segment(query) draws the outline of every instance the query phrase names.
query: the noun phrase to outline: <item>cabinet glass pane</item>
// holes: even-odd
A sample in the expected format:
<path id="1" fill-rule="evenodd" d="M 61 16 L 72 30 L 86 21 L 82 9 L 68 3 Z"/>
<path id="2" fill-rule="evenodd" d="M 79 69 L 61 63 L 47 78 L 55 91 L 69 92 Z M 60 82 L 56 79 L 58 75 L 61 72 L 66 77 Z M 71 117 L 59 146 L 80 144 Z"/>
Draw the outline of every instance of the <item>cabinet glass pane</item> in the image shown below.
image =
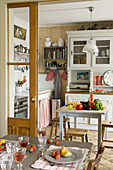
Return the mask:
<path id="1" fill-rule="evenodd" d="M 29 30 L 29 7 L 24 7 L 26 8 L 13 8 L 9 9 L 9 55 L 8 62 L 17 62 L 15 63 L 22 62 L 29 62 Z"/>
<path id="2" fill-rule="evenodd" d="M 26 118 L 26 119 L 29 118 L 29 66 L 27 65 L 16 65 L 14 66 L 9 66 L 9 101 L 9 117 Z"/>
<path id="3" fill-rule="evenodd" d="M 96 64 L 110 64 L 110 40 L 97 40 L 96 43 L 97 47 L 98 45 L 99 51 L 98 56 L 96 58 Z"/>
<path id="4" fill-rule="evenodd" d="M 86 64 L 86 58 L 87 60 L 86 55 L 87 54 L 82 52 L 84 45 L 85 47 L 86 41 L 74 41 L 73 44 L 73 64 Z"/>

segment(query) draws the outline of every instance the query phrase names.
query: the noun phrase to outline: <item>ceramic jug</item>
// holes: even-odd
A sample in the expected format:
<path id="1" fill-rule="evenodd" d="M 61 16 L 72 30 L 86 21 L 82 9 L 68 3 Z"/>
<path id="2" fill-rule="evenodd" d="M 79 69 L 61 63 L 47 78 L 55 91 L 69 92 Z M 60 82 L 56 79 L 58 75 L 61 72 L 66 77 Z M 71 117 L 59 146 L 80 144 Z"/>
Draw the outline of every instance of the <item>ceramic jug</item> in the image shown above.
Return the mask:
<path id="1" fill-rule="evenodd" d="M 61 38 L 59 38 L 58 42 L 58 46 L 61 47 L 65 46 L 64 45 L 64 40 Z"/>
<path id="2" fill-rule="evenodd" d="M 46 39 L 45 37 L 45 42 L 44 43 L 45 47 L 50 47 L 51 45 L 52 39 L 48 37 Z"/>

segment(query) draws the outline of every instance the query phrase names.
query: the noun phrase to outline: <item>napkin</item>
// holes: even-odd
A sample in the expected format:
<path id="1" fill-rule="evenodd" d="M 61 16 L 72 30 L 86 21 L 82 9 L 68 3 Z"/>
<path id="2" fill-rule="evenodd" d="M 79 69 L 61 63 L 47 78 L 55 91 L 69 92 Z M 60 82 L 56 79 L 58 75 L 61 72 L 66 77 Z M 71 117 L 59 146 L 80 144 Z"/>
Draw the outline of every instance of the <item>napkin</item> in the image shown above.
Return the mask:
<path id="1" fill-rule="evenodd" d="M 89 151 L 89 149 L 83 148 L 73 147 L 69 147 L 67 148 L 78 150 L 82 152 L 83 156 L 83 157 L 82 159 L 77 161 L 77 162 L 69 164 L 61 164 L 63 165 L 59 164 L 54 164 L 54 166 L 51 166 L 48 161 L 43 158 L 45 157 L 40 157 L 37 161 L 33 162 L 35 163 L 30 166 L 33 168 L 39 168 L 44 169 L 48 170 L 46 169 L 55 170 L 59 170 L 57 169 L 64 170 L 74 170 L 72 169 L 78 170 L 84 165 L 83 161 L 86 159 Z M 61 149 L 60 145 L 59 147 L 57 146 L 51 145 L 48 149 L 48 150 L 57 149 Z"/>
<path id="2" fill-rule="evenodd" d="M 54 76 L 54 72 L 50 71 L 49 71 L 48 75 L 47 73 L 46 81 L 52 81 L 52 80 Z"/>
<path id="3" fill-rule="evenodd" d="M 67 79 L 67 73 L 64 71 L 61 75 L 62 79 L 65 80 Z"/>

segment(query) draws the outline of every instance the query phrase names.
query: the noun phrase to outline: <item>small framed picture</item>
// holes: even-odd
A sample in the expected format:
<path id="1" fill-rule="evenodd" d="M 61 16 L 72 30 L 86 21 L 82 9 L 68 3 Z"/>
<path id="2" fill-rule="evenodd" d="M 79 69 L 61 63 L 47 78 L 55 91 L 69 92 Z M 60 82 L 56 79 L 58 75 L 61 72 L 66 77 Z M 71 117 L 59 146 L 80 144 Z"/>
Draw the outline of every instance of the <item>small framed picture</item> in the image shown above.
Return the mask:
<path id="1" fill-rule="evenodd" d="M 26 36 L 27 30 L 23 28 L 16 25 L 14 25 L 14 37 L 22 40 L 26 40 Z"/>
<path id="2" fill-rule="evenodd" d="M 77 80 L 89 80 L 89 72 L 84 72 L 86 71 L 82 72 L 77 72 Z"/>

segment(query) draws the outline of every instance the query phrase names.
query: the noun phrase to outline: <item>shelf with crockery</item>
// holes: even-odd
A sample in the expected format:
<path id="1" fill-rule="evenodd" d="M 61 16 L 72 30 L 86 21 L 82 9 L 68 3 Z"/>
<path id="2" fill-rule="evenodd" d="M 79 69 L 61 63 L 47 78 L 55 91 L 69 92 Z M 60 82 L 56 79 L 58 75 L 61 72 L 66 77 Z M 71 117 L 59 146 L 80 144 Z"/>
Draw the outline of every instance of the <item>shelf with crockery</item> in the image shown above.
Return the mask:
<path id="1" fill-rule="evenodd" d="M 82 52 L 83 48 L 85 45 L 87 41 L 86 41 L 79 39 L 73 39 L 73 38 L 69 41 L 71 41 L 70 52 L 70 67 L 76 67 L 74 66 L 79 67 L 88 66 L 88 55 L 86 53 Z"/>
<path id="2" fill-rule="evenodd" d="M 99 52 L 100 53 L 96 54 L 94 62 L 94 66 L 99 67 L 110 66 L 111 64 L 111 49 L 112 47 L 111 46 L 112 42 L 111 44 L 111 40 L 108 36 L 108 38 L 103 38 L 99 37 L 101 38 L 95 38 L 96 40 L 95 39 L 96 43 L 97 47 L 98 45 Z"/>
<path id="3" fill-rule="evenodd" d="M 65 45 L 64 47 L 45 47 L 43 48 L 44 54 L 44 58 L 43 56 L 44 62 L 44 66 L 45 70 L 50 69 L 57 69 L 55 68 L 62 70 L 67 68 L 67 58 L 66 54 L 67 54 Z"/>

